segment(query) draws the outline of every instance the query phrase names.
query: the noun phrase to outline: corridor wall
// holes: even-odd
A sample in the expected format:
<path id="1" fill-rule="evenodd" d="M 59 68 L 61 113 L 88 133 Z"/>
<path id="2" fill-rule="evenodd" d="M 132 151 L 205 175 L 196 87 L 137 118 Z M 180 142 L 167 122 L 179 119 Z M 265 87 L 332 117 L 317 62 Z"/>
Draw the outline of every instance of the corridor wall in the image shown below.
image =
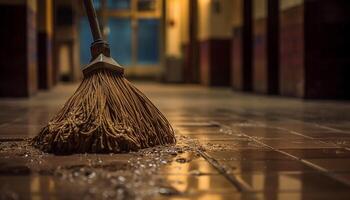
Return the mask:
<path id="1" fill-rule="evenodd" d="M 37 44 L 36 25 L 37 10 L 36 8 L 37 0 L 8 0 L 0 2 L 0 22 L 3 28 L 0 29 L 0 44 L 1 42 L 0 53 L 1 57 L 0 62 L 0 97 L 28 97 L 33 95 L 37 90 Z"/>
<path id="2" fill-rule="evenodd" d="M 350 45 L 350 15 L 348 11 L 350 10 L 350 2 L 345 0 L 321 0 L 309 1 L 295 0 L 293 1 L 281 0 L 280 13 L 280 94 L 286 96 L 292 96 L 304 98 L 348 98 L 350 94 L 349 89 L 349 79 L 346 74 L 349 74 L 350 58 L 350 51 L 347 50 Z"/>
<path id="3" fill-rule="evenodd" d="M 231 48 L 232 46 L 231 57 L 231 79 L 231 84 L 232 88 L 236 90 L 247 91 L 252 91 L 252 0 L 233 0 L 233 10 L 235 11 L 232 17 L 233 30 L 231 34 L 232 39 Z"/>
<path id="4" fill-rule="evenodd" d="M 278 5 L 279 1 L 273 0 L 254 0 L 252 5 L 253 9 L 252 13 L 253 15 L 252 24 L 253 28 L 252 57 L 252 65 L 253 91 L 258 93 L 269 94 L 277 94 L 278 92 L 279 81 L 278 80 L 278 69 L 279 71 L 278 60 L 278 14 L 279 9 Z"/>
<path id="5" fill-rule="evenodd" d="M 38 59 L 38 85 L 39 89 L 51 89 L 54 83 L 53 67 L 52 58 L 53 58 L 52 51 L 53 45 L 52 41 L 53 37 L 53 0 L 38 0 L 38 8 L 37 27 L 38 25 L 37 32 L 37 37 Z"/>
<path id="6" fill-rule="evenodd" d="M 198 30 L 199 50 L 200 66 L 200 81 L 203 85 L 212 86 L 230 86 L 230 60 L 231 28 L 232 18 L 231 16 L 232 0 L 217 0 L 213 1 L 207 0 L 198 0 L 198 21 L 199 25 Z"/>

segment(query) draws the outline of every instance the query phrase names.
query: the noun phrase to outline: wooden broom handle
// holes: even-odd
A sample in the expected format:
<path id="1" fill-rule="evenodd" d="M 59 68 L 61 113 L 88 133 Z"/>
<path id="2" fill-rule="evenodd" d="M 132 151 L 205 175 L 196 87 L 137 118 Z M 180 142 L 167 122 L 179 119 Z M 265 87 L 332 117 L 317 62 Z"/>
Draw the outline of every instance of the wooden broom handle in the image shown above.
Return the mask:
<path id="1" fill-rule="evenodd" d="M 91 30 L 93 36 L 94 42 L 101 40 L 102 40 L 102 36 L 98 20 L 95 9 L 93 5 L 93 0 L 84 0 L 84 4 L 87 16 L 88 16 L 88 18 Z"/>
<path id="2" fill-rule="evenodd" d="M 91 45 L 90 49 L 91 49 L 92 60 L 94 59 L 102 53 L 103 54 L 108 57 L 110 57 L 110 50 L 109 46 L 107 42 L 103 40 L 99 24 L 97 17 L 96 12 L 93 5 L 93 0 L 83 0 L 86 12 L 89 22 L 94 41 Z"/>

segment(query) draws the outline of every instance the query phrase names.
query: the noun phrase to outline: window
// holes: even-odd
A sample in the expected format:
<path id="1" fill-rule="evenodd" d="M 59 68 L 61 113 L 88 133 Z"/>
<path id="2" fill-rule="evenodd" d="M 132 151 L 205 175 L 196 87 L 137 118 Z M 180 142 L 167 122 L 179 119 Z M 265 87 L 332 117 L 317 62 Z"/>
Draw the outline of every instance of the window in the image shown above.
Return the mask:
<path id="1" fill-rule="evenodd" d="M 131 7 L 131 0 L 107 0 L 107 8 L 110 9 L 125 10 L 129 10 Z"/>
<path id="2" fill-rule="evenodd" d="M 131 37 L 132 35 L 131 20 L 127 18 L 110 18 L 108 21 L 108 25 L 110 32 L 108 36 L 108 40 L 110 44 L 112 57 L 117 60 L 117 62 L 124 66 L 130 65 L 132 62 L 132 41 Z"/>
<path id="3" fill-rule="evenodd" d="M 152 11 L 156 10 L 157 1 L 155 0 L 138 0 L 137 3 L 137 7 L 138 11 Z"/>
<path id="4" fill-rule="evenodd" d="M 89 24 L 87 17 L 83 17 L 80 21 L 80 30 L 79 34 L 80 42 L 80 61 L 81 65 L 84 65 L 88 64 L 91 58 L 90 50 L 90 46 L 92 42 L 92 37 Z M 84 66 L 80 66 L 82 67 Z"/>
<path id="5" fill-rule="evenodd" d="M 158 52 L 159 42 L 159 20 L 155 19 L 140 19 L 138 22 L 138 41 L 137 62 L 140 64 L 155 64 L 158 62 L 159 58 Z"/>
<path id="6" fill-rule="evenodd" d="M 100 17 L 100 22 L 104 28 L 104 33 L 107 38 L 111 48 L 111 54 L 114 59 L 124 67 L 136 69 L 142 68 L 159 67 L 160 56 L 159 54 L 160 40 L 161 0 L 100 0 L 98 1 L 94 0 L 95 6 L 100 8 L 98 13 Z M 88 63 L 90 58 L 90 46 L 92 39 L 89 26 L 86 17 L 81 17 L 80 37 L 81 63 L 84 64 Z"/>

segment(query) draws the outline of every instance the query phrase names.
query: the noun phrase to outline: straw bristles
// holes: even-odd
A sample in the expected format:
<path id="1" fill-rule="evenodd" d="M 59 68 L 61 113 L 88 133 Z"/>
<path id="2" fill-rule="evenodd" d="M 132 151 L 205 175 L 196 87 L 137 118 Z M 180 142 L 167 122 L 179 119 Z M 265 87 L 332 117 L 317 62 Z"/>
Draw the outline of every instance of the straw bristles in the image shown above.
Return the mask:
<path id="1" fill-rule="evenodd" d="M 99 70 L 90 75 L 86 76 L 73 96 L 68 100 L 64 106 L 40 133 L 33 140 L 34 146 L 46 152 L 58 154 L 83 153 L 116 153 L 134 151 L 143 148 L 175 143 L 175 138 L 173 129 L 167 120 L 151 102 L 148 98 L 137 89 L 121 75 L 116 75 L 112 71 L 104 70 Z"/>

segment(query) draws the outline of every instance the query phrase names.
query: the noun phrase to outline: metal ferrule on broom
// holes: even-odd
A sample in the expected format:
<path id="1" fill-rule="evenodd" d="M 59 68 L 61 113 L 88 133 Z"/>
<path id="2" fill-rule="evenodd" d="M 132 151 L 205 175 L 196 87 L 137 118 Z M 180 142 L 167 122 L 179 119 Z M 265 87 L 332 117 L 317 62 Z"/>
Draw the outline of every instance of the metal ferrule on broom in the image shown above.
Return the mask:
<path id="1" fill-rule="evenodd" d="M 121 75 L 124 75 L 124 70 L 121 65 L 116 62 L 110 55 L 110 48 L 108 43 L 104 40 L 103 40 L 98 20 L 93 4 L 92 0 L 83 0 L 86 12 L 89 22 L 94 42 L 91 45 L 90 49 L 92 58 L 89 64 L 82 69 L 84 76 L 86 76 L 98 70 L 105 69 L 113 71 Z"/>

